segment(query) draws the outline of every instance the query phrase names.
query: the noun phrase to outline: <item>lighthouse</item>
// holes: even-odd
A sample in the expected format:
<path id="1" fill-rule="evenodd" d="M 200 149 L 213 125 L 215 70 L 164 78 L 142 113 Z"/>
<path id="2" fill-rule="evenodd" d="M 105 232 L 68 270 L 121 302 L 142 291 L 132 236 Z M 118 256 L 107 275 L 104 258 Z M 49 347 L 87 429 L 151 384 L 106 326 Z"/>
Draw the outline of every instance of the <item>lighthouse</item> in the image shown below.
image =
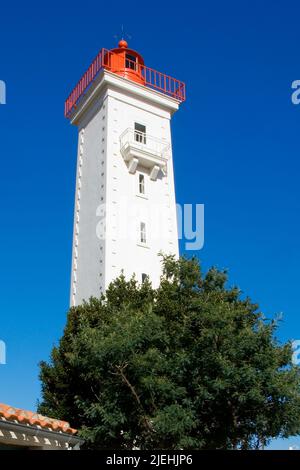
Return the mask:
<path id="1" fill-rule="evenodd" d="M 145 65 L 143 58 L 138 52 L 129 48 L 126 40 L 121 40 L 117 48 L 110 50 L 102 48 L 65 102 L 65 115 L 78 129 L 78 144 L 75 198 L 70 300 L 71 306 L 78 305 L 92 296 L 99 297 L 113 280 L 123 273 L 128 280 L 134 275 L 141 284 L 148 277 L 155 288 L 159 285 L 161 273 L 161 260 L 159 253 L 178 255 L 178 237 L 170 121 L 173 114 L 185 99 L 185 84 L 180 81 Z"/>

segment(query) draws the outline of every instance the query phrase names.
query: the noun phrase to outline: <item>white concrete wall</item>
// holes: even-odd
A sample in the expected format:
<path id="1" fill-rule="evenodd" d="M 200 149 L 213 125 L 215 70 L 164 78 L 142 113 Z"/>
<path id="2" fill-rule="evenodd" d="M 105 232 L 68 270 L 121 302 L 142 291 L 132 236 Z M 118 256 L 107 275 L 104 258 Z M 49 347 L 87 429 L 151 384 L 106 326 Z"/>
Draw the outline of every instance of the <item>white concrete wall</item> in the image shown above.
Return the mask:
<path id="1" fill-rule="evenodd" d="M 141 215 L 136 218 L 136 237 L 131 236 L 124 240 L 122 233 L 119 237 L 119 227 L 113 230 L 112 236 L 107 242 L 107 252 L 105 281 L 107 286 L 109 282 L 120 274 L 122 268 L 126 276 L 130 277 L 134 271 L 139 281 L 142 273 L 148 274 L 154 286 L 159 285 L 161 259 L 157 256 L 159 252 L 178 254 L 178 239 L 176 222 L 174 184 L 172 158 L 169 160 L 167 177 L 160 175 L 156 181 L 151 181 L 149 177 L 149 170 L 139 166 L 135 174 L 130 174 L 120 152 L 119 136 L 128 128 L 133 128 L 135 122 L 145 125 L 147 134 L 162 139 L 169 143 L 171 138 L 170 133 L 170 114 L 154 106 L 143 103 L 141 99 L 132 99 L 119 92 L 111 92 L 108 101 L 108 135 L 113 137 L 108 140 L 108 150 L 107 154 L 111 156 L 107 163 L 107 179 L 111 184 L 107 183 L 107 201 L 108 205 L 119 207 L 126 202 L 129 217 L 128 224 L 128 230 L 134 223 L 134 213 L 139 211 Z M 151 210 L 157 213 L 157 220 L 159 220 L 159 210 L 164 211 L 168 220 L 167 232 L 164 239 L 159 234 L 154 234 L 154 228 L 149 219 Z M 139 233 L 138 226 L 140 221 L 145 221 L 148 240 L 145 247 L 140 245 L 138 238 Z M 146 193 L 144 198 L 138 196 L 138 172 L 145 174 L 145 185 Z M 116 227 L 111 214 L 107 224 Z M 161 225 L 158 221 L 158 228 L 161 229 Z M 153 233 L 153 239 L 150 238 Z"/>
<path id="2" fill-rule="evenodd" d="M 103 242 L 97 237 L 96 230 L 97 219 L 96 214 L 99 204 L 105 201 L 106 144 L 106 130 L 107 110 L 105 102 L 105 95 L 86 115 L 79 126 L 76 186 L 75 197 L 73 243 L 70 302 L 72 306 L 82 303 L 83 299 L 88 300 L 91 295 L 99 297 L 104 286 L 104 265 L 105 247 Z"/>
<path id="3" fill-rule="evenodd" d="M 128 128 L 133 128 L 135 122 L 145 125 L 147 134 L 171 144 L 170 120 L 174 105 L 174 99 L 168 110 L 166 97 L 160 102 L 158 94 L 140 86 L 121 78 L 122 88 L 115 84 L 108 84 L 87 108 L 77 121 L 79 129 L 79 136 L 73 250 L 71 293 L 71 305 L 77 305 L 92 295 L 97 296 L 123 271 L 128 278 L 134 273 L 140 282 L 142 273 L 148 274 L 154 286 L 158 286 L 161 272 L 161 258 L 157 256 L 160 251 L 178 256 L 178 240 L 172 155 L 171 151 L 166 176 L 161 171 L 157 180 L 153 182 L 149 176 L 149 170 L 138 166 L 136 174 L 130 174 L 120 151 L 120 135 Z M 100 227 L 101 220 L 99 205 L 106 204 L 106 219 L 101 221 L 106 225 L 105 240 L 100 240 L 96 232 Z M 147 234 L 147 246 L 140 246 L 138 228 L 140 221 L 146 222 Z M 144 173 L 146 193 L 144 198 L 138 195 L 138 172 Z M 165 221 L 165 228 L 161 234 L 156 229 L 161 229 Z M 151 100 L 151 93 L 155 94 L 155 99 Z M 134 93 L 136 85 L 139 93 Z M 127 82 L 131 89 L 126 90 Z M 135 215 L 137 210 L 141 215 Z M 123 218 L 120 222 L 120 213 Z"/>

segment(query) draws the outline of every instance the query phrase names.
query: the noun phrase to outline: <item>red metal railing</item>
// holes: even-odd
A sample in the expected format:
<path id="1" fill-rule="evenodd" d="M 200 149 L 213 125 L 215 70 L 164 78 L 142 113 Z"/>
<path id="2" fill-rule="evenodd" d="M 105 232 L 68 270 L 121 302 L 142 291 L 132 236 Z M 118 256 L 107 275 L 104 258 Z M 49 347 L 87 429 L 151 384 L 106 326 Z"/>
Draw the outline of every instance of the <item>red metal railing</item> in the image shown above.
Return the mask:
<path id="1" fill-rule="evenodd" d="M 126 59 L 126 65 L 127 69 L 137 70 L 143 80 L 145 85 L 175 98 L 182 102 L 185 101 L 185 84 L 182 82 L 174 78 L 141 64 L 136 64 L 136 62 Z M 65 103 L 65 117 L 69 117 L 72 112 L 77 106 L 80 100 L 85 94 L 91 86 L 99 73 L 103 69 L 111 70 L 111 58 L 114 53 L 106 49 L 102 49 L 98 54 L 90 66 L 79 81 L 68 97 Z"/>

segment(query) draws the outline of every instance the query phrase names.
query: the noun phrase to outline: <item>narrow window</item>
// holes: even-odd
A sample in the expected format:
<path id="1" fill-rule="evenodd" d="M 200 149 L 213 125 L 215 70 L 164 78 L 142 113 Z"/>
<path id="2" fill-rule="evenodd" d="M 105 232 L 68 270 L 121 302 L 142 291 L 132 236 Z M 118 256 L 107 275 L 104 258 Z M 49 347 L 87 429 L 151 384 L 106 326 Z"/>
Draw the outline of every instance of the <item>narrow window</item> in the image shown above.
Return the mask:
<path id="1" fill-rule="evenodd" d="M 141 222 L 140 225 L 140 242 L 145 244 L 146 242 L 146 226 L 144 222 Z"/>
<path id="2" fill-rule="evenodd" d="M 139 142 L 140 143 L 146 144 L 146 126 L 142 125 L 138 123 L 135 123 L 134 126 L 134 131 L 135 141 Z"/>
<path id="3" fill-rule="evenodd" d="M 126 54 L 125 65 L 125 67 L 134 70 L 136 70 L 136 64 L 137 60 L 136 56 L 130 54 Z"/>
<path id="4" fill-rule="evenodd" d="M 144 175 L 140 173 L 139 176 L 139 194 L 145 194 L 145 179 Z"/>
<path id="5" fill-rule="evenodd" d="M 142 273 L 142 283 L 143 283 L 147 280 L 148 276 L 146 273 Z"/>

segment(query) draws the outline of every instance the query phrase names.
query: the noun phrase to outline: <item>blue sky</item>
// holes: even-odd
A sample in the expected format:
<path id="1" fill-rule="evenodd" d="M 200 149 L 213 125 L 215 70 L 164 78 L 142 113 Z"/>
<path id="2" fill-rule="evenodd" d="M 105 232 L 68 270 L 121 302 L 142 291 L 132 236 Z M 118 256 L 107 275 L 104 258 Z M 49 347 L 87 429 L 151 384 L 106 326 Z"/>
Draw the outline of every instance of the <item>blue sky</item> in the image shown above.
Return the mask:
<path id="1" fill-rule="evenodd" d="M 177 200 L 181 203 L 205 203 L 205 247 L 198 253 L 206 270 L 212 264 L 230 269 L 230 284 L 236 284 L 256 301 L 268 317 L 283 313 L 279 336 L 281 340 L 300 339 L 299 252 L 300 227 L 299 146 L 300 106 L 293 105 L 290 98 L 292 81 L 300 78 L 299 44 L 300 38 L 299 19 L 300 7 L 297 1 L 215 1 L 174 3 L 167 0 L 158 6 L 140 2 L 58 2 L 54 1 L 41 4 L 30 2 L 7 2 L 1 6 L 1 44 L 0 77 L 7 85 L 7 105 L 0 105 L 1 205 L 0 255 L 1 321 L 0 338 L 7 343 L 7 365 L 0 365 L 0 401 L 33 410 L 39 396 L 38 361 L 48 358 L 51 349 L 62 333 L 68 308 L 76 151 L 76 130 L 63 118 L 63 101 L 101 47 L 113 48 L 122 23 L 131 37 L 130 46 L 142 54 L 147 65 L 184 81 L 187 85 L 187 100 L 173 119 L 173 138 Z M 272 446 L 286 449 L 289 443 L 280 441 Z M 291 444 L 300 444 L 300 438 L 292 438 Z"/>

